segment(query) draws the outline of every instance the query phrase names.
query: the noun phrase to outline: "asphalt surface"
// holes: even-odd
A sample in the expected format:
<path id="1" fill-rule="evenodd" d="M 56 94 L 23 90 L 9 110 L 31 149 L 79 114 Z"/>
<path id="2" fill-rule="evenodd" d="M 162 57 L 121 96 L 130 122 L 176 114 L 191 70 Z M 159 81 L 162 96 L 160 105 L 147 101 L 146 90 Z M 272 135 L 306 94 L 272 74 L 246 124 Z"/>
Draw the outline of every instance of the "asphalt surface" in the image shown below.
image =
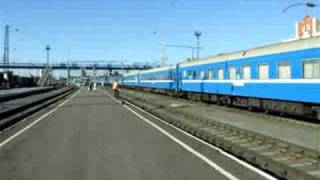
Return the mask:
<path id="1" fill-rule="evenodd" d="M 196 156 L 138 117 L 102 92 L 92 92 L 82 89 L 80 93 L 68 102 L 27 130 L 0 148 L 0 179 L 9 180 L 74 180 L 99 180 L 103 179 L 122 180 L 169 180 L 173 179 L 184 180 L 228 179 L 225 175 Z M 254 172 L 223 156 L 217 152 L 172 130 L 168 131 L 210 159 L 223 169 L 240 179 L 265 179 Z M 0 133 L 0 143 L 11 137 L 15 132 Z"/>

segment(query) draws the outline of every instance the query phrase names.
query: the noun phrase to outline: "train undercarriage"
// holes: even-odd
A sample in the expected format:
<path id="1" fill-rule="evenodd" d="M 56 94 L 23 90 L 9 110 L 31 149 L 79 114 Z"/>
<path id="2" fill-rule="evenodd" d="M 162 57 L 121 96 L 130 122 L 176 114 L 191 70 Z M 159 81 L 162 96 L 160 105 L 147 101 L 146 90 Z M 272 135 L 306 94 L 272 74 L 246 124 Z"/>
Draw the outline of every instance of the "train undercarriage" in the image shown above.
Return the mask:
<path id="1" fill-rule="evenodd" d="M 188 99 L 196 101 L 201 101 L 209 103 L 213 103 L 219 105 L 234 107 L 245 108 L 251 111 L 261 111 L 267 114 L 271 113 L 273 114 L 277 114 L 282 116 L 287 115 L 292 115 L 294 116 L 320 120 L 320 105 L 296 102 L 282 101 L 278 100 L 266 99 L 247 97 L 231 96 L 225 95 L 212 94 L 196 93 L 183 91 L 178 93 L 180 98 Z M 173 91 L 161 89 L 150 88 L 136 87 L 132 87 L 128 86 L 125 88 L 128 88 L 143 91 L 171 96 L 177 96 L 177 93 Z"/>

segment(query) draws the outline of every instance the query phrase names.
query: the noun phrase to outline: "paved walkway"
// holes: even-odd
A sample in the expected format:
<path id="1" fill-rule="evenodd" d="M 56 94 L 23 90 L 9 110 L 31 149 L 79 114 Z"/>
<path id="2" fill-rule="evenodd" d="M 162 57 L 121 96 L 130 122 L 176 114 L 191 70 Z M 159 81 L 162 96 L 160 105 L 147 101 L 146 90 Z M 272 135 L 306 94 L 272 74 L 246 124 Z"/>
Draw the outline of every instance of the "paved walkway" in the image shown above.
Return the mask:
<path id="1" fill-rule="evenodd" d="M 197 180 L 215 179 L 220 180 L 228 179 L 225 175 L 182 147 L 162 133 L 139 118 L 102 92 L 92 92 L 82 89 L 80 93 L 68 102 L 24 132 L 0 148 L 0 179 L 11 180 L 98 180 L 106 179 L 119 180 Z M 230 173 L 240 179 L 264 179 L 255 173 L 233 161 L 222 156 L 219 152 L 202 147 L 202 150 L 210 154 L 209 159 L 217 164 L 222 170 Z M 0 145 L 4 140 L 4 134 L 0 134 Z M 195 148 L 202 146 L 192 141 Z M 191 143 L 187 138 L 185 143 Z"/>

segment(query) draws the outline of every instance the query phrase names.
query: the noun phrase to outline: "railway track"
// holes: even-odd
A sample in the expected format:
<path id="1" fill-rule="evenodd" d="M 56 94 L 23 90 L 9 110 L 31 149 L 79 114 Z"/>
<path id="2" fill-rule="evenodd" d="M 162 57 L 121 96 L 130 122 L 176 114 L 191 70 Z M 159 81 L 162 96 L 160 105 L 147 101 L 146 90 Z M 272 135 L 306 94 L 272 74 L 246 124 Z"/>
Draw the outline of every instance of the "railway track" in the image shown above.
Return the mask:
<path id="1" fill-rule="evenodd" d="M 151 113 L 189 133 L 229 152 L 266 171 L 276 175 L 278 177 L 288 179 L 320 179 L 320 155 L 319 151 L 301 146 L 254 132 L 242 129 L 235 126 L 203 117 L 190 112 L 182 111 L 183 108 L 173 108 L 168 106 L 160 101 L 151 100 L 140 96 L 136 96 L 132 93 L 126 93 L 126 91 L 122 91 L 122 98 Z"/>
<path id="2" fill-rule="evenodd" d="M 9 128 L 21 120 L 33 114 L 34 113 L 39 111 L 60 100 L 73 93 L 77 89 L 74 87 L 64 87 L 62 88 L 52 89 L 44 91 L 40 91 L 33 95 L 29 94 L 24 96 L 12 96 L 9 100 L 6 96 L 7 100 L 0 103 L 0 132 L 5 130 Z"/>
<path id="3" fill-rule="evenodd" d="M 44 87 L 40 88 L 25 88 L 29 90 L 24 90 L 24 88 L 19 88 L 21 89 L 15 89 L 16 91 L 11 92 L 11 90 L 2 90 L 0 91 L 5 93 L 0 93 L 0 103 L 1 103 L 15 99 L 21 98 L 37 94 L 39 94 L 43 93 L 48 92 L 55 89 L 54 87 Z"/>

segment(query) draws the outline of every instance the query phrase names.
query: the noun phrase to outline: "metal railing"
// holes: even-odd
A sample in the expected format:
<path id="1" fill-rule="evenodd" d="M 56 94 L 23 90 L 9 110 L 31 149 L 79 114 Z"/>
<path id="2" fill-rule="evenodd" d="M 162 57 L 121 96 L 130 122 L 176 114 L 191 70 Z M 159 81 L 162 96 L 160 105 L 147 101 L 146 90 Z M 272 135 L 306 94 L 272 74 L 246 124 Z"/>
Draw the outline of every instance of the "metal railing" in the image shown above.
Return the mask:
<path id="1" fill-rule="evenodd" d="M 124 64 L 110 63 L 73 63 L 69 64 L 65 63 L 57 63 L 55 64 L 50 64 L 50 67 L 52 67 L 52 69 L 78 69 L 85 68 L 86 70 L 90 70 L 94 69 L 99 70 L 139 70 L 150 69 L 155 67 L 151 65 L 146 63 L 147 64 L 141 63 Z M 0 63 L 0 68 L 15 69 L 44 69 L 48 66 L 47 65 L 46 63 L 14 63 L 6 64 Z"/>

